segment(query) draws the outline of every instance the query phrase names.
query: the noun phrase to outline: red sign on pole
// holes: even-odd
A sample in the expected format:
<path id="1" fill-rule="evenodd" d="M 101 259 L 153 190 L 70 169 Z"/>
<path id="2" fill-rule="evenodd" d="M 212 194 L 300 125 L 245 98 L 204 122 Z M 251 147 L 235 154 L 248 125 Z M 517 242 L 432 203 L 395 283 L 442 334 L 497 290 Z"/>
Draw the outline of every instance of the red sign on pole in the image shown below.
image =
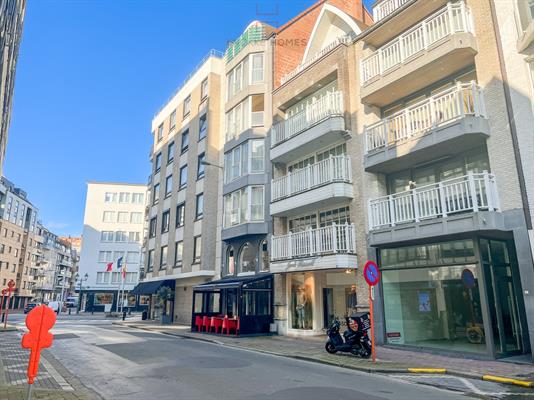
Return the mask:
<path id="1" fill-rule="evenodd" d="M 25 323 L 30 333 L 23 334 L 21 346 L 24 348 L 30 349 L 30 357 L 27 371 L 28 383 L 33 384 L 38 371 L 41 349 L 51 347 L 54 335 L 48 332 L 54 325 L 56 321 L 56 314 L 52 309 L 45 305 L 41 305 L 31 310 L 27 315 Z"/>
<path id="2" fill-rule="evenodd" d="M 371 330 L 372 361 L 376 363 L 375 335 L 374 332 L 374 286 L 377 285 L 380 279 L 380 273 L 377 264 L 373 261 L 367 261 L 364 267 L 363 273 L 365 279 L 369 286 L 369 304 L 370 308 Z"/>
<path id="3" fill-rule="evenodd" d="M 11 297 L 11 293 L 14 291 L 15 287 L 15 281 L 11 279 L 8 283 L 8 287 L 7 292 L 8 290 L 8 296 L 7 301 L 5 306 L 4 325 L 4 330 L 6 329 L 7 325 L 8 316 Z"/>

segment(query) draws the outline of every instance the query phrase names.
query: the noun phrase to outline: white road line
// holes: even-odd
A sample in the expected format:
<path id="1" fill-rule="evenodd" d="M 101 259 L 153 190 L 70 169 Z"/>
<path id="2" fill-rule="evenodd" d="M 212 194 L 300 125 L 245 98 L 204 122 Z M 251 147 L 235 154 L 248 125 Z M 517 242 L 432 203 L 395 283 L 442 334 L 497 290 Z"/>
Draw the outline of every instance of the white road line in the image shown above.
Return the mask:
<path id="1" fill-rule="evenodd" d="M 63 390 L 68 391 L 74 391 L 74 389 L 58 372 L 43 356 L 40 361 L 49 373 L 61 387 Z"/>

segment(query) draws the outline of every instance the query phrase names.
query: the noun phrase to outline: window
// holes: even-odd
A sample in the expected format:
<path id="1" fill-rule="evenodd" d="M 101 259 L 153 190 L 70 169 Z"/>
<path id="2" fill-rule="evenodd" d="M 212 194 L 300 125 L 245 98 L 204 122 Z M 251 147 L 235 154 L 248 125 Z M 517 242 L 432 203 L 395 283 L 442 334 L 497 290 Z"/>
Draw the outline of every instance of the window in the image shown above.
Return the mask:
<path id="1" fill-rule="evenodd" d="M 175 252 L 175 261 L 174 265 L 177 266 L 177 267 L 182 265 L 183 257 L 183 241 L 178 241 L 177 243 L 176 241 Z"/>
<path id="2" fill-rule="evenodd" d="M 154 264 L 154 258 L 155 250 L 153 249 L 148 251 L 147 262 L 147 272 L 151 272 L 153 270 Z"/>
<path id="3" fill-rule="evenodd" d="M 226 257 L 226 271 L 227 275 L 234 275 L 235 273 L 235 257 L 234 250 L 233 246 L 229 246 L 227 250 Z"/>
<path id="4" fill-rule="evenodd" d="M 162 217 L 162 225 L 161 229 L 162 233 L 165 233 L 169 231 L 170 212 L 170 210 L 166 210 L 168 211 L 163 212 Z"/>
<path id="5" fill-rule="evenodd" d="M 203 99 L 207 97 L 208 93 L 208 78 L 206 78 L 202 81 L 201 86 L 201 99 Z"/>
<path id="6" fill-rule="evenodd" d="M 268 244 L 266 240 L 263 240 L 260 244 L 259 252 L 260 264 L 260 270 L 263 272 L 268 271 L 269 269 L 270 262 L 268 250 Z"/>
<path id="7" fill-rule="evenodd" d="M 106 272 L 97 272 L 96 283 L 99 284 L 105 284 L 109 283 L 109 276 L 110 274 Z"/>
<path id="8" fill-rule="evenodd" d="M 189 142 L 189 128 L 182 133 L 181 152 L 183 153 L 188 150 Z"/>
<path id="9" fill-rule="evenodd" d="M 119 197 L 119 202 L 122 203 L 129 203 L 130 201 L 130 193 L 124 192 L 120 192 Z"/>
<path id="10" fill-rule="evenodd" d="M 128 241 L 128 237 L 127 232 L 123 231 L 118 231 L 116 232 L 115 233 L 115 241 L 118 242 L 126 242 Z"/>
<path id="11" fill-rule="evenodd" d="M 128 239 L 129 242 L 132 243 L 140 242 L 140 232 L 129 232 Z"/>
<path id="12" fill-rule="evenodd" d="M 183 105 L 183 117 L 185 117 L 189 115 L 190 114 L 191 104 L 191 97 L 190 95 L 185 98 Z"/>
<path id="13" fill-rule="evenodd" d="M 117 198 L 117 193 L 110 192 L 106 192 L 104 202 L 107 203 L 112 203 L 116 202 Z"/>
<path id="14" fill-rule="evenodd" d="M 170 122 L 170 128 L 171 132 L 175 127 L 176 123 L 176 110 L 174 110 L 170 115 L 169 124 Z"/>
<path id="15" fill-rule="evenodd" d="M 201 193 L 196 196 L 196 219 L 199 219 L 203 217 L 203 193 Z"/>
<path id="16" fill-rule="evenodd" d="M 142 193 L 132 193 L 132 203 L 137 204 L 142 204 L 144 200 L 144 194 Z"/>
<path id="17" fill-rule="evenodd" d="M 159 194 L 160 184 L 158 183 L 159 184 L 155 184 L 153 188 L 153 204 L 157 204 L 159 200 Z"/>
<path id="18" fill-rule="evenodd" d="M 201 251 L 202 253 L 201 247 L 202 243 L 201 242 L 201 236 L 198 236 L 194 237 L 193 257 L 193 262 L 200 262 L 201 258 Z"/>
<path id="19" fill-rule="evenodd" d="M 264 172 L 264 165 L 265 147 L 263 139 L 253 139 L 245 142 L 225 154 L 224 167 L 225 183 L 228 183 L 249 173 L 260 173 Z"/>
<path id="20" fill-rule="evenodd" d="M 168 145 L 167 150 L 167 157 L 168 163 L 171 163 L 173 161 L 174 157 L 174 142 L 172 142 Z"/>
<path id="21" fill-rule="evenodd" d="M 156 236 L 157 222 L 157 218 L 155 217 L 150 220 L 149 231 L 149 237 L 151 238 Z"/>
<path id="22" fill-rule="evenodd" d="M 177 205 L 176 222 L 176 227 L 180 227 L 184 225 L 185 211 L 185 203 L 184 203 Z"/>
<path id="23" fill-rule="evenodd" d="M 112 242 L 113 240 L 114 233 L 111 231 L 102 231 L 101 234 L 101 241 L 104 242 Z"/>
<path id="24" fill-rule="evenodd" d="M 143 213 L 139 212 L 132 212 L 130 215 L 130 222 L 133 223 L 138 224 L 143 222 Z"/>
<path id="25" fill-rule="evenodd" d="M 159 153 L 156 155 L 155 162 L 155 172 L 157 173 L 161 168 L 162 155 L 163 154 Z"/>
<path id="26" fill-rule="evenodd" d="M 263 221 L 264 215 L 264 191 L 263 186 L 250 186 L 236 191 L 224 196 L 224 228 L 226 228 L 244 223 L 253 222 L 258 222 Z"/>
<path id="27" fill-rule="evenodd" d="M 138 263 L 139 261 L 139 252 L 134 252 L 128 251 L 126 257 L 126 262 L 129 263 Z"/>
<path id="28" fill-rule="evenodd" d="M 256 268 L 256 262 L 255 253 L 251 244 L 247 242 L 242 247 L 240 251 L 238 262 L 239 262 L 239 273 L 246 272 L 255 272 Z"/>
<path id="29" fill-rule="evenodd" d="M 129 223 L 128 212 L 118 212 L 118 215 L 117 222 L 122 223 Z"/>
<path id="30" fill-rule="evenodd" d="M 163 138 L 163 124 L 164 123 L 160 124 L 157 130 L 157 142 L 160 142 Z"/>
<path id="31" fill-rule="evenodd" d="M 180 174 L 179 189 L 182 189 L 187 186 L 187 180 L 188 170 L 187 165 L 185 165 L 180 168 Z"/>
<path id="32" fill-rule="evenodd" d="M 248 97 L 226 113 L 226 140 L 227 142 L 238 136 L 241 132 L 250 127 L 249 118 L 249 104 L 250 98 Z"/>
<path id="33" fill-rule="evenodd" d="M 103 216 L 103 222 L 115 222 L 115 212 L 111 211 L 104 211 Z"/>
<path id="34" fill-rule="evenodd" d="M 229 99 L 235 94 L 241 90 L 243 85 L 243 73 L 244 69 L 243 66 L 243 62 L 239 63 L 234 69 L 227 74 L 227 99 Z"/>
<path id="35" fill-rule="evenodd" d="M 207 114 L 205 114 L 201 116 L 199 120 L 199 141 L 203 139 L 207 136 Z"/>
<path id="36" fill-rule="evenodd" d="M 172 179 L 172 175 L 170 175 L 166 177 L 165 184 L 165 197 L 167 197 L 171 195 L 172 193 L 172 185 L 173 181 Z"/>
<path id="37" fill-rule="evenodd" d="M 165 268 L 167 264 L 167 246 L 162 246 L 161 249 L 160 268 L 161 269 L 165 269 Z"/>
<path id="38" fill-rule="evenodd" d="M 265 108 L 264 101 L 264 95 L 262 94 L 251 95 L 251 126 L 264 126 L 264 106 Z"/>
<path id="39" fill-rule="evenodd" d="M 257 173 L 264 172 L 264 140 L 250 140 L 250 151 L 251 167 L 250 169 L 251 173 Z"/>
<path id="40" fill-rule="evenodd" d="M 200 179 L 204 177 L 205 173 L 205 166 L 203 163 L 206 159 L 205 153 L 201 153 L 198 157 L 197 172 L 197 179 Z"/>
<path id="41" fill-rule="evenodd" d="M 256 54 L 250 54 L 250 70 L 251 74 L 250 79 L 251 84 L 262 82 L 264 78 L 263 55 L 261 52 Z"/>
<path id="42" fill-rule="evenodd" d="M 99 262 L 112 262 L 112 252 L 110 251 L 99 251 L 98 263 Z"/>

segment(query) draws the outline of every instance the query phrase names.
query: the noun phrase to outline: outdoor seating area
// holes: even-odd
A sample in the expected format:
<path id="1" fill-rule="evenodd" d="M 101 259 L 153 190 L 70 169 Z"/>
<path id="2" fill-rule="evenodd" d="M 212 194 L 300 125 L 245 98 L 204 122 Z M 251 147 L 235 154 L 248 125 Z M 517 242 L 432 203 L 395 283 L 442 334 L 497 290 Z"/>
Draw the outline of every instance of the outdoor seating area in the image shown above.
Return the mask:
<path id="1" fill-rule="evenodd" d="M 197 332 L 211 333 L 220 334 L 224 334 L 229 335 L 232 331 L 236 336 L 239 334 L 240 322 L 239 318 L 237 317 L 230 318 L 226 315 L 222 316 L 204 316 L 197 315 L 195 318 L 195 322 L 194 326 Z"/>

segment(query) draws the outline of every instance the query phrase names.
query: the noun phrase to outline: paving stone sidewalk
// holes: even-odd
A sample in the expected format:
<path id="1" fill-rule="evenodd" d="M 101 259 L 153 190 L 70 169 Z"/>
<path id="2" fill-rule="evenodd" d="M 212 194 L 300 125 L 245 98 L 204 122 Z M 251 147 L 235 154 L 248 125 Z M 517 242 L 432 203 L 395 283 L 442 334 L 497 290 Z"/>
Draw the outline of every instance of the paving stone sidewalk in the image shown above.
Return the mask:
<path id="1" fill-rule="evenodd" d="M 47 350 L 43 350 L 41 354 L 39 373 L 35 381 L 32 395 L 32 399 L 55 400 L 101 400 L 100 396 L 83 386 L 79 380 L 67 371 L 55 357 Z M 21 348 L 21 332 L 15 331 L 0 332 L 0 400 L 25 400 L 27 391 L 27 380 L 26 373 L 30 351 Z"/>
<path id="2" fill-rule="evenodd" d="M 420 352 L 381 346 L 377 346 L 377 361 L 374 365 L 371 360 L 366 360 L 347 354 L 338 353 L 332 356 L 324 351 L 325 336 L 304 338 L 298 338 L 283 336 L 259 336 L 239 337 L 191 332 L 189 326 L 173 325 L 162 325 L 137 321 L 139 322 L 124 322 L 123 325 L 157 331 L 164 333 L 193 339 L 202 340 L 283 356 L 308 360 L 371 372 L 406 372 L 406 368 L 444 368 L 448 371 L 479 379 L 483 375 L 487 374 L 523 380 L 534 381 L 534 364 L 526 362 L 510 362 L 491 360 L 480 360 L 468 358 L 453 357 L 425 352 Z"/>

